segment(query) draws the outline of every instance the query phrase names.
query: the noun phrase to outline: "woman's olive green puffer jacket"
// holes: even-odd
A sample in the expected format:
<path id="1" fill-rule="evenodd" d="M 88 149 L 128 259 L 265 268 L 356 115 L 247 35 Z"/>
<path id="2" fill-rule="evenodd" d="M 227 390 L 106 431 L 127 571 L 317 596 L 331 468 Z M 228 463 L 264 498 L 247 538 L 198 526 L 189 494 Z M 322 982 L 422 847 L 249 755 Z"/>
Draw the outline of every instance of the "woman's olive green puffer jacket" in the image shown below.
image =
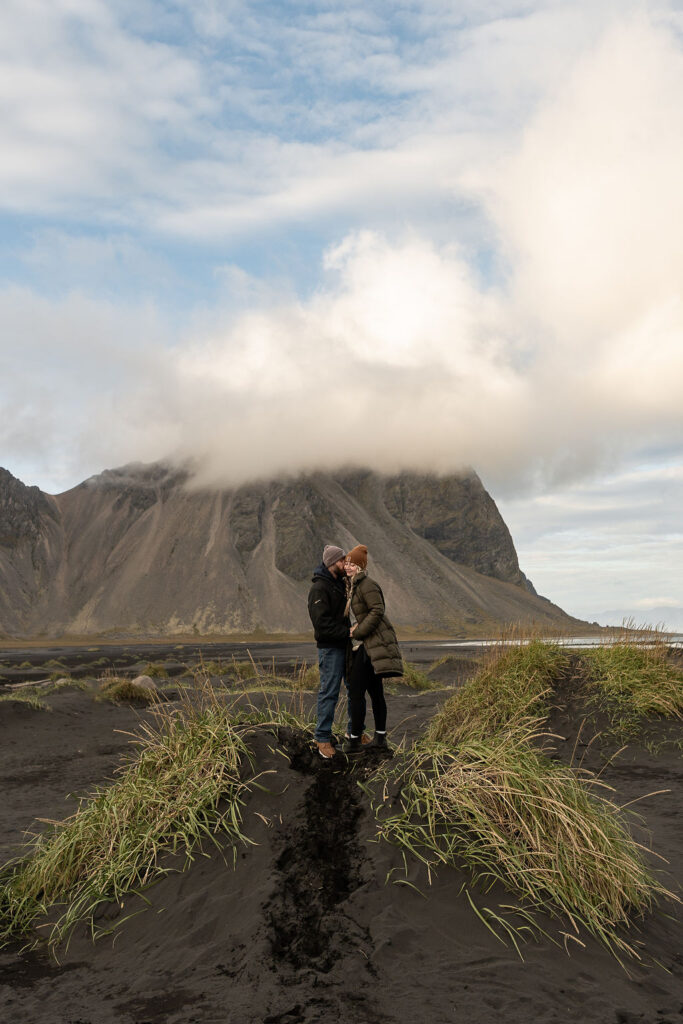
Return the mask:
<path id="1" fill-rule="evenodd" d="M 403 675 L 403 662 L 394 628 L 385 613 L 385 603 L 381 587 L 363 571 L 352 578 L 349 598 L 350 608 L 358 624 L 353 633 L 353 640 L 363 641 L 366 651 L 377 674 Z"/>

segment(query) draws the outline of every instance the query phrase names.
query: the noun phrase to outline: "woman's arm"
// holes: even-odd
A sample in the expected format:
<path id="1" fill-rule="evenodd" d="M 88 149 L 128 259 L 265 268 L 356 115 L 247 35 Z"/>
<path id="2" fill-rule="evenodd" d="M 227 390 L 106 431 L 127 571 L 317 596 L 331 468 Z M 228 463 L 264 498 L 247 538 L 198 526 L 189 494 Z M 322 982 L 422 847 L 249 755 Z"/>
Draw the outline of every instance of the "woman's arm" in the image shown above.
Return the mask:
<path id="1" fill-rule="evenodd" d="M 361 595 L 367 606 L 368 612 L 361 622 L 357 626 L 353 634 L 354 640 L 363 640 L 373 633 L 378 627 L 384 615 L 385 607 L 382 591 L 375 581 L 367 578 Z"/>

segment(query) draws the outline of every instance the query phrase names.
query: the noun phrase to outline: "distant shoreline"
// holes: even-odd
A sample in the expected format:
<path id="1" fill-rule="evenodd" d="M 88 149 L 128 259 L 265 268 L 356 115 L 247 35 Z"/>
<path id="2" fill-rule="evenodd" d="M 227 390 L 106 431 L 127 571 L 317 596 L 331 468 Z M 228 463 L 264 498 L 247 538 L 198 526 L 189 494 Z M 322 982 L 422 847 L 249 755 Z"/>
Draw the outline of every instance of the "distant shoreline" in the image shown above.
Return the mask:
<path id="1" fill-rule="evenodd" d="M 204 635 L 190 634 L 156 635 L 119 633 L 107 634 L 18 637 L 0 636 L 0 650 L 108 647 L 173 647 L 199 646 L 204 647 L 233 645 L 237 647 L 248 645 L 297 645 L 314 643 L 311 633 L 259 633 L 212 634 Z M 651 636 L 681 640 L 683 633 L 646 627 L 592 626 L 574 630 L 531 627 L 513 625 L 497 631 L 450 632 L 397 629 L 399 642 L 432 644 L 441 643 L 479 646 L 500 641 L 535 638 L 547 640 L 610 637 L 621 634 Z"/>

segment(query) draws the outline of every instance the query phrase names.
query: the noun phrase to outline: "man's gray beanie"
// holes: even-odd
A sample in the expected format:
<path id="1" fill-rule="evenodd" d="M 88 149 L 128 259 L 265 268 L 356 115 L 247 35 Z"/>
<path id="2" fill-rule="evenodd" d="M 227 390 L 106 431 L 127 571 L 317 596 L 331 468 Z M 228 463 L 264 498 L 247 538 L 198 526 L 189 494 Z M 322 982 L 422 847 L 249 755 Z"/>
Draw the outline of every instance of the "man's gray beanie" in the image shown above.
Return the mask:
<path id="1" fill-rule="evenodd" d="M 345 553 L 340 547 L 333 545 L 325 545 L 323 552 L 323 565 L 328 568 L 345 557 Z"/>

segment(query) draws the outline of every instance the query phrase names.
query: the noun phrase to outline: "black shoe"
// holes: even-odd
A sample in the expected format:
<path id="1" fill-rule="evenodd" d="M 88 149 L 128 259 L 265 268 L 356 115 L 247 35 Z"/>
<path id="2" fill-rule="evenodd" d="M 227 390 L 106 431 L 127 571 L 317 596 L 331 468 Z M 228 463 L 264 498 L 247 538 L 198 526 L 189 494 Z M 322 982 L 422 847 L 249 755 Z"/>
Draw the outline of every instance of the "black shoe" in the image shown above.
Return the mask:
<path id="1" fill-rule="evenodd" d="M 381 733 L 375 732 L 370 747 L 372 749 L 379 749 L 388 750 L 390 749 L 387 741 L 386 733 Z"/>
<path id="2" fill-rule="evenodd" d="M 350 738 L 343 743 L 343 752 L 348 756 L 353 756 L 363 754 L 370 746 L 370 744 L 363 744 L 361 737 Z"/>

